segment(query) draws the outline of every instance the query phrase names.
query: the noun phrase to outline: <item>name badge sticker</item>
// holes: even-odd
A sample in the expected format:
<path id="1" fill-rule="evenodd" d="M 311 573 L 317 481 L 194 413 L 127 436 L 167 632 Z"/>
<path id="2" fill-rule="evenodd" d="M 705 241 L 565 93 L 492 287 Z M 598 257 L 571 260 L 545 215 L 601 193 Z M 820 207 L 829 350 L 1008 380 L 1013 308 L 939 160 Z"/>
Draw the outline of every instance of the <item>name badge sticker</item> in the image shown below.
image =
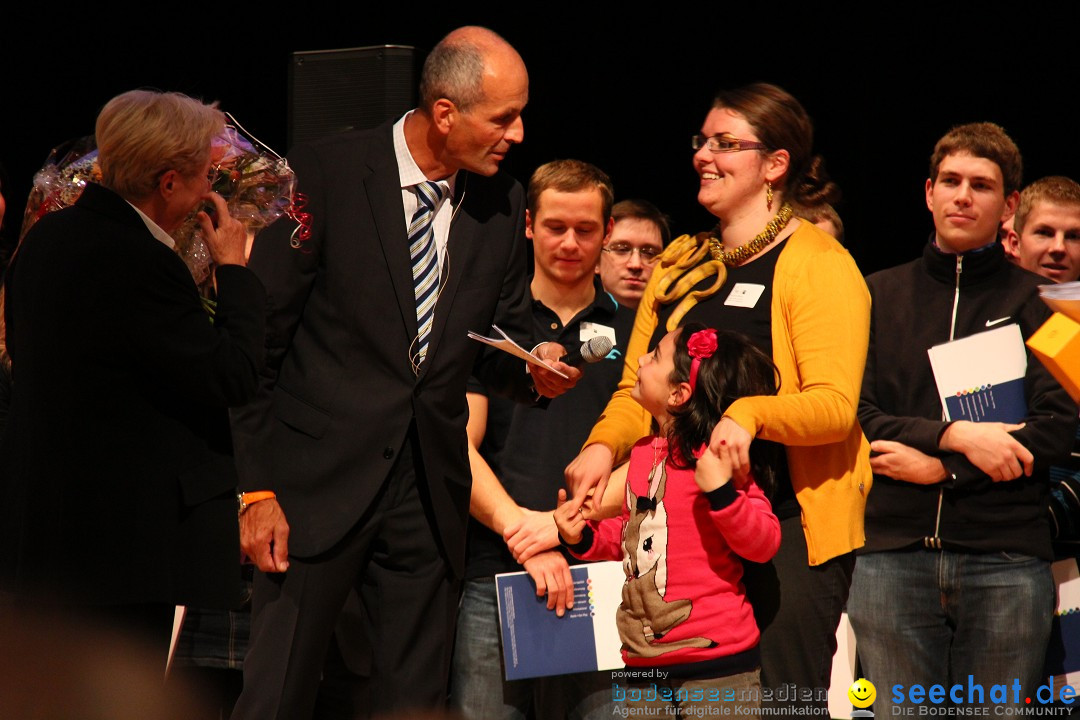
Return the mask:
<path id="1" fill-rule="evenodd" d="M 754 308 L 765 290 L 765 285 L 750 283 L 736 283 L 729 294 L 724 303 L 727 306 L 750 308 Z"/>
<path id="2" fill-rule="evenodd" d="M 584 343 L 595 337 L 607 337 L 614 346 L 617 342 L 614 328 L 597 323 L 587 322 L 580 322 L 579 331 L 579 340 Z"/>

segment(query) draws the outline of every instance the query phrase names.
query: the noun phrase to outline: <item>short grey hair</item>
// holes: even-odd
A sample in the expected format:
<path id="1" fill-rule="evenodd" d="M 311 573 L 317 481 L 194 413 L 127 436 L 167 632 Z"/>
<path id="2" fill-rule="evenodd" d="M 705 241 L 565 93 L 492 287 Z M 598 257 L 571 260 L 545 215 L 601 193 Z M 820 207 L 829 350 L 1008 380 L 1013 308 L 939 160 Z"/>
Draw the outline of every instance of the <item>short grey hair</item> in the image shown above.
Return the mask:
<path id="1" fill-rule="evenodd" d="M 420 77 L 420 106 L 424 111 L 433 112 L 437 100 L 445 97 L 462 112 L 468 112 L 470 108 L 484 99 L 484 73 L 486 56 L 503 46 L 513 51 L 513 47 L 496 32 L 483 27 L 459 27 L 437 43 L 424 62 Z"/>
<path id="2" fill-rule="evenodd" d="M 460 111 L 465 112 L 483 99 L 484 54 L 479 46 L 467 40 L 449 36 L 438 43 L 425 60 L 420 80 L 420 99 L 422 108 L 430 113 L 438 100 L 442 98 L 450 99 Z"/>
<path id="3" fill-rule="evenodd" d="M 119 95 L 108 102 L 97 117 L 95 133 L 103 184 L 128 200 L 138 200 L 150 196 L 162 175 L 169 170 L 176 170 L 184 175 L 194 175 L 209 158 L 211 141 L 224 130 L 224 114 L 214 106 L 204 104 L 181 93 L 146 90 L 134 90 Z"/>

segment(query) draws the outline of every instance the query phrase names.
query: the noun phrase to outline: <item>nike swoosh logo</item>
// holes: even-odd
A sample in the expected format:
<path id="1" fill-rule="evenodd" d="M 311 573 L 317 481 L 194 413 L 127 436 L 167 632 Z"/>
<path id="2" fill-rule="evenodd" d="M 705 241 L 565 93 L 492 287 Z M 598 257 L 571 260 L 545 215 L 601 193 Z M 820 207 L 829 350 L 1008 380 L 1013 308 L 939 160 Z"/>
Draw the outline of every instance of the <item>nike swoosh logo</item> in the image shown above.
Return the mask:
<path id="1" fill-rule="evenodd" d="M 1012 316 L 1007 316 L 994 320 L 989 320 L 985 322 L 986 327 L 991 327 L 1004 321 L 1009 319 Z"/>

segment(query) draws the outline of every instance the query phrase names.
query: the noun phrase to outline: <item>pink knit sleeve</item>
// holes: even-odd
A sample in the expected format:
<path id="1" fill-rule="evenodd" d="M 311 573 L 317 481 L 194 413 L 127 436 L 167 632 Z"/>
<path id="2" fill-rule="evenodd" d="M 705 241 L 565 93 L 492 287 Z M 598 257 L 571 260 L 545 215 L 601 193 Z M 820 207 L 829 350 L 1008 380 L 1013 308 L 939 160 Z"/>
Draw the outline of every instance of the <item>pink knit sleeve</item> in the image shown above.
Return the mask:
<path id="1" fill-rule="evenodd" d="M 770 503 L 758 485 L 751 480 L 743 487 L 734 491 L 735 496 L 731 503 L 711 513 L 714 524 L 724 537 L 730 548 L 738 555 L 753 562 L 766 562 L 776 554 L 780 544 L 780 528 L 778 519 L 772 511 Z"/>
<path id="2" fill-rule="evenodd" d="M 588 526 L 591 531 L 592 543 L 584 552 L 578 552 L 576 547 L 569 548 L 571 554 L 580 559 L 589 561 L 608 560 L 623 560 L 622 537 L 622 530 L 626 517 L 624 507 L 624 514 L 613 518 L 605 519 L 599 522 L 589 522 Z"/>

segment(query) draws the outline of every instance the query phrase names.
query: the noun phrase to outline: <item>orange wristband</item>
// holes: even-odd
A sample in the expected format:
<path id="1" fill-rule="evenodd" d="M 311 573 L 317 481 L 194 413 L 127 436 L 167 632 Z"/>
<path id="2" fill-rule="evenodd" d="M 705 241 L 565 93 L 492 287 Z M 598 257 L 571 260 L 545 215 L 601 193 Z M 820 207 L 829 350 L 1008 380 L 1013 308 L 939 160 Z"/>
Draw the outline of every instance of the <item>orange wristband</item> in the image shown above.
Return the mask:
<path id="1" fill-rule="evenodd" d="M 256 491 L 254 492 L 245 492 L 237 494 L 238 506 L 238 515 L 242 515 L 247 509 L 251 505 L 257 502 L 269 499 L 276 498 L 276 494 L 272 491 Z"/>

